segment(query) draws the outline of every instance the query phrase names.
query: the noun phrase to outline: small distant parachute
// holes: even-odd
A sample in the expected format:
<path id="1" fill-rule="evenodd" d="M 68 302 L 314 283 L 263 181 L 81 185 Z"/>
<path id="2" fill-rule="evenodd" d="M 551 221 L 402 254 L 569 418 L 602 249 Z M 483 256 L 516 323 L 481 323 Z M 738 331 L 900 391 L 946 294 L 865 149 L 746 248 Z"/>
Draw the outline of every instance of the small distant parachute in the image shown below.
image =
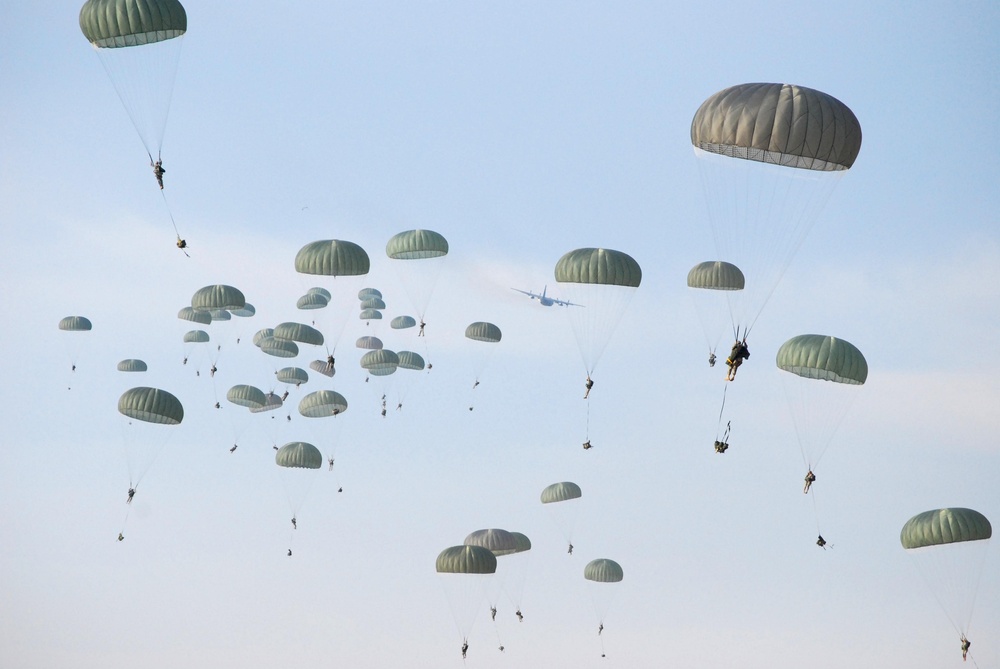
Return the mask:
<path id="1" fill-rule="evenodd" d="M 387 376 L 393 374 L 397 369 L 399 362 L 398 355 L 394 352 L 385 348 L 369 351 L 362 356 L 360 363 L 361 367 L 373 376 Z"/>
<path id="2" fill-rule="evenodd" d="M 392 319 L 389 326 L 393 329 L 406 329 L 414 327 L 418 324 L 413 317 L 404 315 L 405 316 L 398 316 Z"/>
<path id="3" fill-rule="evenodd" d="M 88 0 L 81 9 L 78 21 L 83 34 L 95 49 L 152 162 L 160 155 L 180 52 L 181 39 L 187 29 L 186 11 L 178 0 Z"/>
<path id="4" fill-rule="evenodd" d="M 188 306 L 179 310 L 178 315 L 179 319 L 198 323 L 204 325 L 209 325 L 212 321 L 212 317 L 209 312 L 201 311 L 195 311 L 192 307 Z"/>
<path id="5" fill-rule="evenodd" d="M 296 307 L 301 310 L 310 310 L 326 308 L 330 299 L 319 293 L 309 293 L 302 296 L 297 300 Z"/>
<path id="6" fill-rule="evenodd" d="M 301 415 L 308 418 L 319 418 L 335 416 L 345 412 L 348 407 L 347 400 L 341 394 L 331 390 L 320 390 L 308 394 L 299 402 L 298 410 Z"/>
<path id="7" fill-rule="evenodd" d="M 571 482 L 559 482 L 550 485 L 543 489 L 540 496 L 541 502 L 550 510 L 552 519 L 567 542 L 571 547 L 573 531 L 579 511 L 579 502 L 575 501 L 582 497 L 582 490 L 578 484 Z"/>
<path id="8" fill-rule="evenodd" d="M 324 459 L 320 451 L 312 444 L 300 441 L 286 443 L 275 453 L 275 462 L 278 469 L 293 518 L 297 518 L 299 510 L 308 497 L 312 484 L 317 476 L 311 472 L 320 469 L 324 463 Z"/>
<path id="9" fill-rule="evenodd" d="M 422 371 L 425 367 L 424 359 L 417 353 L 410 351 L 397 351 L 398 363 L 398 369 L 410 370 L 411 371 Z"/>
<path id="10" fill-rule="evenodd" d="M 61 331 L 72 332 L 88 332 L 92 330 L 92 323 L 88 318 L 81 316 L 68 316 L 59 321 L 58 326 Z M 64 343 L 72 370 L 75 371 L 83 346 L 83 342 L 75 335 L 64 338 Z"/>
<path id="11" fill-rule="evenodd" d="M 366 310 L 370 309 L 377 310 L 384 310 L 386 307 L 386 303 L 380 298 L 372 297 L 366 299 L 361 302 L 360 306 L 362 310 Z"/>
<path id="12" fill-rule="evenodd" d="M 782 344 L 776 355 L 776 366 L 786 373 L 781 375 L 802 452 L 804 462 L 809 470 L 813 470 L 819 462 L 857 394 L 857 390 L 865 383 L 868 375 L 868 364 L 860 350 L 849 342 L 831 336 L 808 334 L 794 337 Z"/>
<path id="13" fill-rule="evenodd" d="M 359 318 L 364 321 L 379 320 L 383 318 L 382 314 L 379 310 L 375 309 L 363 309 L 360 313 Z"/>
<path id="14" fill-rule="evenodd" d="M 190 330 L 183 335 L 183 343 L 206 343 L 210 341 L 210 336 L 205 330 Z"/>
<path id="15" fill-rule="evenodd" d="M 623 581 L 623 569 L 616 561 L 605 558 L 591 560 L 584 568 L 584 579 L 590 583 L 590 593 L 599 624 L 599 636 L 602 648 L 602 657 L 604 657 L 604 637 L 601 633 L 604 628 L 604 623 L 617 589 L 611 585 Z"/>
<path id="16" fill-rule="evenodd" d="M 335 374 L 335 367 L 326 360 L 313 360 L 309 365 L 310 369 L 328 377 L 333 377 Z"/>
<path id="17" fill-rule="evenodd" d="M 377 289 L 372 287 L 365 287 L 360 290 L 357 295 L 358 299 L 361 301 L 372 298 L 383 298 L 382 292 Z"/>
<path id="18" fill-rule="evenodd" d="M 471 340 L 490 343 L 498 343 L 502 338 L 502 333 L 499 327 L 491 323 L 485 322 L 475 322 L 466 327 L 465 337 Z"/>
<path id="19" fill-rule="evenodd" d="M 231 313 L 234 316 L 241 318 L 247 318 L 251 317 L 255 315 L 256 311 L 255 307 L 249 303 L 245 303 L 244 307 L 232 310 Z"/>
<path id="20" fill-rule="evenodd" d="M 209 311 L 212 322 L 223 321 L 229 321 L 233 318 L 230 312 L 224 309 L 213 309 Z"/>
<path id="21" fill-rule="evenodd" d="M 492 580 L 497 568 L 497 557 L 488 549 L 480 546 L 462 545 L 444 549 L 436 558 L 435 567 L 447 597 L 460 636 L 463 642 L 467 642 L 486 592 L 487 586 Z"/>
<path id="22" fill-rule="evenodd" d="M 992 532 L 990 521 L 981 513 L 972 509 L 955 507 L 930 510 L 916 515 L 905 523 L 899 536 L 903 547 L 916 563 L 925 581 L 957 632 L 965 639 L 969 630 L 980 578 Z"/>
<path id="23" fill-rule="evenodd" d="M 146 363 L 144 361 L 137 359 L 124 359 L 117 363 L 117 371 L 124 372 L 146 372 L 148 368 Z"/>
<path id="24" fill-rule="evenodd" d="M 356 341 L 356 348 L 364 350 L 377 350 L 383 348 L 383 342 L 378 337 L 370 336 L 361 336 Z"/>
<path id="25" fill-rule="evenodd" d="M 397 233 L 386 244 L 386 255 L 395 262 L 391 264 L 397 270 L 418 317 L 423 320 L 446 257 L 449 251 L 449 244 L 442 234 L 429 230 L 416 229 Z"/>
<path id="26" fill-rule="evenodd" d="M 227 400 L 235 405 L 249 409 L 258 408 L 264 405 L 266 401 L 265 393 L 254 386 L 243 384 L 232 386 L 227 392 Z"/>
<path id="27" fill-rule="evenodd" d="M 693 116 L 690 133 L 702 178 L 717 255 L 737 264 L 746 275 L 746 290 L 731 296 L 736 328 L 744 336 L 754 324 L 843 173 L 853 165 L 860 149 L 862 136 L 859 120 L 844 103 L 825 93 L 801 86 L 772 83 L 747 83 L 724 89 L 707 98 Z"/>
<path id="28" fill-rule="evenodd" d="M 299 385 L 308 382 L 309 377 L 306 371 L 297 367 L 286 367 L 277 371 L 276 377 L 279 382 L 291 385 Z"/>
<path id="29" fill-rule="evenodd" d="M 321 346 L 324 342 L 324 337 L 317 329 L 305 324 L 292 322 L 286 322 L 275 326 L 272 336 L 276 339 L 296 342 L 310 345 Z"/>
<path id="30" fill-rule="evenodd" d="M 250 407 L 250 413 L 261 413 L 275 410 L 283 406 L 283 402 L 280 396 L 272 392 L 265 393 L 265 400 L 263 404 L 259 406 L 254 406 Z"/>
<path id="31" fill-rule="evenodd" d="M 585 306 L 581 308 L 567 310 L 578 342 L 588 376 L 592 374 L 635 292 L 641 282 L 642 274 L 640 266 L 631 256 L 621 251 L 599 248 L 581 248 L 565 253 L 556 264 L 554 272 L 555 278 L 569 300 Z"/>
<path id="32" fill-rule="evenodd" d="M 278 466 L 283 468 L 306 469 L 320 469 L 324 463 L 322 455 L 316 447 L 306 442 L 288 442 L 276 452 L 275 461 Z"/>
<path id="33" fill-rule="evenodd" d="M 328 301 L 333 297 L 330 291 L 324 288 L 320 287 L 313 287 L 307 290 L 307 295 L 317 295 L 323 298 Z"/>
<path id="34" fill-rule="evenodd" d="M 203 287 L 194 293 L 191 300 L 191 306 L 194 311 L 232 310 L 245 308 L 246 302 L 245 297 L 240 290 L 232 286 L 218 284 Z"/>
<path id="35" fill-rule="evenodd" d="M 729 330 L 733 330 L 733 339 L 737 338 L 735 315 L 732 310 L 730 296 L 745 289 L 745 278 L 742 272 L 736 265 L 723 261 L 706 261 L 694 266 L 688 273 L 687 284 L 692 290 L 691 297 L 703 327 L 710 354 L 714 354 L 723 334 Z"/>
<path id="36" fill-rule="evenodd" d="M 501 529 L 492 528 L 474 531 L 467 536 L 463 542 L 464 545 L 471 546 L 480 546 L 489 550 L 496 556 L 499 557 L 517 552 L 518 544 L 517 540 L 512 533 Z"/>
<path id="37" fill-rule="evenodd" d="M 295 357 L 300 353 L 297 345 L 294 341 L 274 338 L 272 335 L 271 337 L 265 337 L 260 340 L 259 346 L 260 350 L 266 354 L 276 357 L 283 358 L 291 358 Z"/>
<path id="38" fill-rule="evenodd" d="M 82 316 L 69 316 L 60 320 L 58 325 L 60 330 L 77 332 L 84 331 L 88 331 L 92 330 L 92 324 L 90 320 Z"/>

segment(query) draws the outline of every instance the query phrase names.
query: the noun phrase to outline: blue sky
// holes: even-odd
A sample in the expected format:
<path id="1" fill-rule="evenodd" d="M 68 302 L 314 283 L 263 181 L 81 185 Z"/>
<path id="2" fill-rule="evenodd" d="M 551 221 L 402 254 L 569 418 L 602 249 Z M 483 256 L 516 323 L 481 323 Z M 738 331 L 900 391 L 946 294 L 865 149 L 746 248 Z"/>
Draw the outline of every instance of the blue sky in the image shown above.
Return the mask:
<path id="1" fill-rule="evenodd" d="M 5 464 L 0 470 L 1 660 L 17 667 L 345 665 L 459 666 L 461 640 L 433 566 L 436 553 L 482 527 L 525 532 L 533 541 L 520 625 L 506 603 L 494 629 L 485 604 L 471 636 L 467 666 L 687 666 L 720 667 L 961 666 L 957 635 L 897 541 L 907 518 L 926 509 L 963 505 L 1000 519 L 995 483 L 1000 450 L 992 441 L 1000 387 L 988 356 L 1000 324 L 1000 235 L 997 230 L 999 11 L 991 2 L 916 8 L 908 3 L 714 3 L 680 8 L 661 3 L 298 3 L 290 9 L 249 0 L 240 7 L 192 1 L 163 148 L 167 198 L 192 257 L 181 254 L 139 141 L 99 62 L 80 33 L 75 3 L 28 3 L 0 8 L 0 216 L 6 236 L 0 303 L 8 317 L 1 358 Z M 750 359 L 726 396 L 735 429 L 728 454 L 712 452 L 724 371 L 704 365 L 704 336 L 683 279 L 691 265 L 714 256 L 698 169 L 689 141 L 690 118 L 706 96 L 751 80 L 794 83 L 828 92 L 852 107 L 865 132 L 859 159 L 839 184 L 753 331 Z M 403 411 L 380 418 L 377 397 L 348 363 L 360 322 L 345 332 L 335 380 L 310 379 L 344 393 L 351 405 L 336 433 L 336 470 L 321 470 L 301 513 L 289 559 L 288 505 L 274 471 L 272 440 L 314 439 L 303 418 L 246 432 L 233 455 L 232 407 L 210 407 L 234 383 L 269 384 L 270 366 L 246 341 L 256 329 L 301 317 L 294 300 L 316 282 L 293 272 L 295 251 L 314 239 L 339 238 L 361 243 L 373 258 L 370 279 L 396 314 L 406 310 L 406 294 L 381 249 L 395 232 L 419 227 L 441 231 L 452 247 L 428 310 L 427 354 L 435 369 L 414 383 Z M 801 495 L 802 462 L 773 355 L 784 340 L 807 331 L 842 336 L 864 351 L 871 373 L 824 456 L 814 498 Z M 580 354 L 565 313 L 539 307 L 509 288 L 557 291 L 551 269 L 563 252 L 588 245 L 628 251 L 643 267 L 643 280 L 594 374 L 588 452 Z M 126 356 L 150 363 L 143 383 L 174 391 L 188 412 L 138 492 L 120 544 L 127 478 L 115 402 L 130 382 L 113 369 Z M 223 351 L 215 384 L 184 366 L 177 312 L 203 284 L 238 285 L 257 308 L 238 345 Z M 976 666 L 1000 664 L 1000 556 L 987 555 L 970 632 Z M 582 567 L 596 556 L 618 560 L 626 573 L 605 620 L 603 659 Z M 583 488 L 573 556 L 537 498 L 542 488 L 564 479 Z M 498 323 L 504 334 L 471 392 L 480 353 L 461 334 L 476 319 Z M 59 318 L 83 314 L 93 321 L 72 374 Z M 814 546 L 818 518 L 831 549 Z"/>

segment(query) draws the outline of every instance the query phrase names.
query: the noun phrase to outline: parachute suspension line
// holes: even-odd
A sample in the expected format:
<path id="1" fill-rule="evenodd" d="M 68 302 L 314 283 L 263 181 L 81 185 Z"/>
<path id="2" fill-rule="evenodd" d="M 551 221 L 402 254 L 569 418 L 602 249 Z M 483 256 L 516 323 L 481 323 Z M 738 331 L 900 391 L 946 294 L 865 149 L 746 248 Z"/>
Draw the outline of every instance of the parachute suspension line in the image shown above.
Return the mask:
<path id="1" fill-rule="evenodd" d="M 820 519 L 817 500 L 815 490 L 811 489 L 809 494 L 812 496 L 812 501 L 814 512 L 815 519 L 816 523 L 817 535 L 821 537 L 822 533 L 820 527 Z"/>
<path id="2" fill-rule="evenodd" d="M 166 210 L 174 231 L 176 235 L 178 240 L 182 239 L 181 237 L 171 210 L 166 198 L 165 192 L 161 188 L 161 196 L 163 199 Z"/>
<path id="3" fill-rule="evenodd" d="M 724 387 L 723 397 L 718 419 L 716 435 L 716 440 L 718 440 L 719 432 L 720 431 L 723 419 L 725 405 L 726 403 L 726 397 L 729 385 L 727 383 Z M 727 422 L 726 432 L 726 436 L 728 439 L 729 430 L 730 428 Z"/>

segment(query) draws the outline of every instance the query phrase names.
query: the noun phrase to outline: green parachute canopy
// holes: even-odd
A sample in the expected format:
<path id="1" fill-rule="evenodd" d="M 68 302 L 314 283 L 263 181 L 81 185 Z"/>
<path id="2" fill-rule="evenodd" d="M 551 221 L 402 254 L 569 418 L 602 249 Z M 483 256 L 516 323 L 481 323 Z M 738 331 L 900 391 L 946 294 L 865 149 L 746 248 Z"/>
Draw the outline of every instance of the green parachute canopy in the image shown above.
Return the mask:
<path id="1" fill-rule="evenodd" d="M 255 315 L 256 311 L 255 307 L 249 303 L 245 303 L 244 307 L 240 309 L 235 309 L 231 311 L 231 315 L 242 318 L 247 318 L 251 317 Z"/>
<path id="2" fill-rule="evenodd" d="M 241 309 L 245 307 L 246 301 L 242 292 L 235 287 L 221 284 L 202 287 L 192 295 L 191 306 L 195 311 L 228 310 Z"/>
<path id="3" fill-rule="evenodd" d="M 117 371 L 124 372 L 146 372 L 148 368 L 146 363 L 144 361 L 137 359 L 124 359 L 117 363 Z"/>
<path id="4" fill-rule="evenodd" d="M 281 467 L 290 468 L 318 469 L 322 467 L 324 463 L 323 457 L 319 450 L 311 444 L 304 442 L 289 442 L 280 448 L 275 456 L 276 464 Z"/>
<path id="5" fill-rule="evenodd" d="M 60 330 L 67 331 L 90 331 L 92 328 L 92 324 L 90 320 L 85 317 L 79 316 L 69 316 L 60 320 L 58 326 Z"/>
<path id="6" fill-rule="evenodd" d="M 800 335 L 785 342 L 779 349 L 776 358 L 778 368 L 801 377 L 854 385 L 864 384 L 868 374 L 868 365 L 863 355 L 855 346 L 844 340 L 822 335 Z"/>
<path id="7" fill-rule="evenodd" d="M 513 534 L 505 530 L 499 529 L 483 529 L 472 532 L 468 535 L 463 542 L 464 545 L 471 546 L 479 546 L 490 550 L 495 556 L 499 557 L 517 552 L 518 543 Z"/>
<path id="8" fill-rule="evenodd" d="M 637 262 L 629 255 L 619 251 L 599 248 L 581 248 L 566 253 L 558 261 L 555 268 L 555 280 L 560 283 L 573 283 L 638 287 L 641 281 L 641 270 Z"/>
<path id="9" fill-rule="evenodd" d="M 341 394 L 331 390 L 321 390 L 310 393 L 303 397 L 298 406 L 298 411 L 302 416 L 310 418 L 320 418 L 338 415 L 347 410 L 348 406 L 347 400 Z"/>
<path id="10" fill-rule="evenodd" d="M 261 346 L 261 342 L 269 338 L 273 338 L 274 331 L 273 328 L 263 328 L 253 335 L 252 340 L 253 344 L 259 348 Z"/>
<path id="11" fill-rule="evenodd" d="M 689 271 L 687 278 L 687 285 L 692 288 L 729 291 L 736 290 L 743 290 L 745 285 L 745 278 L 741 270 L 736 266 L 730 263 L 722 261 L 707 261 L 698 264 Z"/>
<path id="12" fill-rule="evenodd" d="M 257 408 L 263 406 L 266 401 L 266 397 L 263 391 L 253 386 L 244 384 L 231 386 L 227 393 L 227 400 L 232 403 L 242 407 L 251 408 Z"/>
<path id="13" fill-rule="evenodd" d="M 691 141 L 694 146 L 705 151 L 730 157 L 819 171 L 847 170 L 853 165 L 860 150 L 862 135 L 859 121 L 847 106 L 832 96 L 810 88 L 787 84 L 765 83 L 750 83 L 727 88 L 709 97 L 696 112 L 691 125 Z"/>
<path id="14" fill-rule="evenodd" d="M 398 316 L 392 319 L 389 326 L 393 329 L 408 329 L 416 326 L 416 321 L 413 317 L 406 315 Z"/>
<path id="15" fill-rule="evenodd" d="M 372 336 L 361 336 L 356 341 L 356 348 L 366 350 L 378 350 L 384 347 L 383 342 L 378 337 Z"/>
<path id="16" fill-rule="evenodd" d="M 519 532 L 510 532 L 515 539 L 516 545 L 515 553 L 519 553 L 531 550 L 531 541 L 527 536 Z"/>
<path id="17" fill-rule="evenodd" d="M 81 9 L 79 17 L 80 27 L 84 35 L 95 47 L 102 48 L 130 47 L 158 42 L 178 37 L 184 34 L 187 28 L 187 18 L 183 6 L 176 0 L 88 0 Z"/>
<path id="18" fill-rule="evenodd" d="M 593 560 L 586 565 L 584 571 L 584 577 L 586 580 L 603 583 L 615 583 L 623 580 L 623 571 L 620 565 L 616 561 L 609 559 L 604 558 Z"/>
<path id="19" fill-rule="evenodd" d="M 370 309 L 377 310 L 381 310 L 386 308 L 386 303 L 381 298 L 375 297 L 371 297 L 362 301 L 360 306 L 362 310 L 366 310 Z"/>
<path id="20" fill-rule="evenodd" d="M 472 340 L 493 343 L 501 342 L 502 334 L 500 328 L 492 323 L 486 322 L 475 322 L 466 327 L 465 337 Z"/>
<path id="21" fill-rule="evenodd" d="M 313 275 L 334 276 L 356 276 L 368 274 L 370 267 L 370 258 L 363 248 L 353 242 L 338 240 L 319 240 L 307 244 L 300 249 L 295 258 L 295 270 L 300 273 Z"/>
<path id="22" fill-rule="evenodd" d="M 399 363 L 398 355 L 393 351 L 383 348 L 369 351 L 362 356 L 360 363 L 361 367 L 374 376 L 386 376 L 395 372 Z"/>
<path id="23" fill-rule="evenodd" d="M 319 293 L 308 293 L 302 296 L 297 300 L 296 307 L 302 310 L 311 310 L 327 307 L 330 299 Z"/>
<path id="24" fill-rule="evenodd" d="M 428 230 L 417 229 L 398 233 L 389 240 L 386 247 L 386 253 L 389 258 L 396 260 L 412 260 L 442 257 L 447 254 L 449 249 L 447 240 L 439 233 Z"/>
<path id="25" fill-rule="evenodd" d="M 382 313 L 376 309 L 365 309 L 361 311 L 359 316 L 360 320 L 381 320 L 383 317 Z"/>
<path id="26" fill-rule="evenodd" d="M 318 295 L 324 298 L 328 301 L 332 299 L 332 295 L 330 291 L 322 287 L 312 287 L 307 291 L 306 295 Z"/>
<path id="27" fill-rule="evenodd" d="M 397 368 L 414 371 L 422 371 L 425 367 L 425 360 L 418 354 L 411 351 L 398 351 L 397 355 L 399 362 Z"/>
<path id="28" fill-rule="evenodd" d="M 272 335 L 275 339 L 290 341 L 319 346 L 324 344 L 324 338 L 321 332 L 314 328 L 306 324 L 291 322 L 285 322 L 274 327 Z"/>
<path id="29" fill-rule="evenodd" d="M 183 343 L 206 343 L 210 341 L 210 337 L 208 333 L 203 330 L 190 330 L 183 335 Z"/>
<path id="30" fill-rule="evenodd" d="M 192 307 L 188 306 L 179 310 L 178 315 L 178 319 L 194 322 L 205 325 L 209 325 L 212 321 L 210 312 L 195 311 Z"/>
<path id="31" fill-rule="evenodd" d="M 184 415 L 184 410 L 179 400 L 173 395 L 167 391 L 148 387 L 135 387 L 122 394 L 118 403 L 118 411 L 127 417 L 150 423 L 170 425 L 176 425 L 182 422 Z"/>
<path id="32" fill-rule="evenodd" d="M 962 542 L 986 540 L 991 538 L 992 530 L 989 520 L 982 514 L 977 511 L 965 508 L 943 508 L 920 513 L 908 520 L 901 530 L 900 539 L 903 549 L 911 549 Z"/>
<path id="33" fill-rule="evenodd" d="M 259 345 L 260 350 L 266 354 L 276 357 L 283 358 L 292 358 L 297 356 L 299 352 L 298 346 L 294 341 L 281 339 L 270 336 L 261 339 Z"/>
<path id="34" fill-rule="evenodd" d="M 277 380 L 282 383 L 298 385 L 308 382 L 309 377 L 307 372 L 303 369 L 296 367 L 286 367 L 277 371 L 276 376 Z"/>
<path id="35" fill-rule="evenodd" d="M 495 574 L 497 566 L 497 558 L 489 549 L 479 546 L 463 545 L 447 548 L 439 554 L 436 560 L 436 572 L 441 573 L 466 574 Z"/>
<path id="36" fill-rule="evenodd" d="M 229 321 L 233 318 L 230 312 L 224 309 L 213 309 L 208 312 L 210 315 L 212 322 L 223 321 Z"/>
<path id="37" fill-rule="evenodd" d="M 383 298 L 382 292 L 377 289 L 372 287 L 366 287 L 359 290 L 357 297 L 361 301 L 371 298 Z"/>
<path id="38" fill-rule="evenodd" d="M 541 502 L 545 504 L 565 501 L 582 497 L 582 490 L 577 484 L 570 482 L 561 482 L 552 484 L 543 489 L 541 496 Z"/>

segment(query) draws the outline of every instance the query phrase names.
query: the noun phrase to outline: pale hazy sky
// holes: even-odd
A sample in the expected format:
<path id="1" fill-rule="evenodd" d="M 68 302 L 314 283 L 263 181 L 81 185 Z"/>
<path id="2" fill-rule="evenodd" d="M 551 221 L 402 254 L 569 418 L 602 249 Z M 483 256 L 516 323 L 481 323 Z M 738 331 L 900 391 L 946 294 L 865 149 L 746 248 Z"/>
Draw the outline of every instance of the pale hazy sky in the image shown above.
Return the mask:
<path id="1" fill-rule="evenodd" d="M 469 641 L 468 667 L 902 667 L 1000 667 L 1000 553 L 987 554 L 970 631 L 972 664 L 962 665 L 957 634 L 898 541 L 902 523 L 924 509 L 961 505 L 1000 519 L 1000 450 L 994 439 L 1000 388 L 990 355 L 1000 326 L 1000 234 L 997 223 L 1000 7 L 984 1 L 959 9 L 900 3 L 701 3 L 678 8 L 652 2 L 203 3 L 187 1 L 188 21 L 163 148 L 167 198 L 192 257 L 183 257 L 135 131 L 77 23 L 78 3 L 8 3 L 0 9 L 0 212 L 6 243 L 2 262 L 4 463 L 0 470 L 0 666 L 29 668 L 341 666 L 459 667 L 461 639 L 433 565 L 437 553 L 480 527 L 522 531 L 533 540 L 519 623 L 505 600 L 493 626 L 485 601 Z M 858 161 L 840 182 L 753 331 L 750 359 L 726 395 L 734 433 L 725 456 L 712 452 L 725 371 L 705 365 L 704 337 L 684 280 L 690 266 L 715 256 L 688 127 L 701 101 L 721 88 L 752 81 L 790 82 L 831 93 L 855 111 L 865 134 Z M 335 379 L 312 375 L 275 420 L 241 429 L 224 391 L 235 382 L 269 386 L 274 365 L 248 343 L 256 329 L 307 318 L 294 301 L 317 280 L 294 273 L 295 251 L 314 239 L 345 238 L 366 247 L 390 316 L 412 310 L 383 249 L 390 235 L 413 227 L 437 230 L 452 246 L 428 310 L 426 352 L 435 369 L 413 382 L 402 411 L 380 418 L 377 393 L 365 385 L 349 344 L 366 329 L 353 319 L 342 339 Z M 822 461 L 814 497 L 802 496 L 802 460 L 773 355 L 787 338 L 810 331 L 845 338 L 864 352 L 871 371 Z M 565 312 L 538 307 L 510 287 L 560 294 L 551 270 L 563 252 L 588 245 L 628 251 L 643 267 L 643 280 L 595 372 L 589 419 L 593 449 L 584 453 L 583 364 Z M 351 402 L 335 432 L 336 470 L 320 470 L 299 516 L 291 559 L 289 507 L 273 464 L 272 442 L 323 438 L 293 410 L 302 393 L 331 386 Z M 120 544 L 128 480 L 116 402 L 124 388 L 142 384 L 169 389 L 187 411 L 139 489 Z M 184 324 L 175 315 L 201 285 L 239 286 L 258 313 L 240 324 L 242 343 L 222 350 L 215 380 L 182 365 Z M 597 556 L 615 559 L 625 570 L 600 639 L 582 568 Z M 566 479 L 583 488 L 570 557 L 559 529 L 537 499 L 542 487 Z M 498 323 L 505 336 L 484 362 L 461 334 L 476 319 Z M 95 329 L 73 341 L 55 325 L 70 313 L 89 316 Z M 144 358 L 151 370 L 137 382 L 114 371 L 117 360 Z M 78 371 L 69 372 L 68 346 L 76 343 Z M 831 547 L 814 546 L 818 521 Z"/>

